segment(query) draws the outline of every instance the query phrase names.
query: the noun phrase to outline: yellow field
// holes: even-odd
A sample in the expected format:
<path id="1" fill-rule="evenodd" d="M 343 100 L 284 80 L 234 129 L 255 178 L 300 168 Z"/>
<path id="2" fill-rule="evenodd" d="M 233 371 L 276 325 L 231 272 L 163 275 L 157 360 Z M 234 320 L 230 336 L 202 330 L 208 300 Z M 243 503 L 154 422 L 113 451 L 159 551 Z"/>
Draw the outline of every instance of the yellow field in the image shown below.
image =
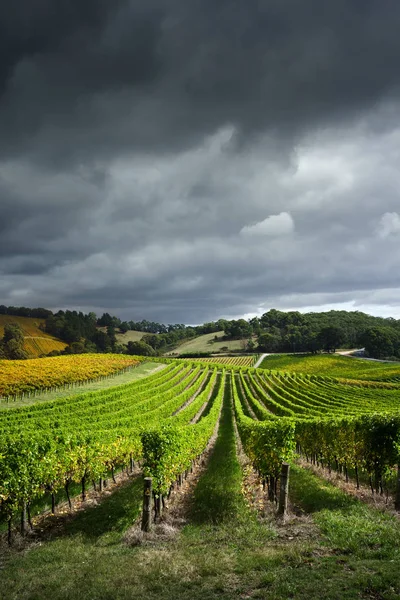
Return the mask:
<path id="1" fill-rule="evenodd" d="M 101 376 L 106 376 L 130 366 L 138 364 L 142 359 L 134 356 L 111 354 L 83 354 L 79 355 L 71 355 L 21 361 L 0 360 L 0 396 L 5 396 L 17 394 L 24 392 L 72 383 L 79 381 L 85 381 L 95 379 Z"/>
<path id="2" fill-rule="evenodd" d="M 43 319 L 4 315 L 0 315 L 0 337 L 2 337 L 4 333 L 4 326 L 8 323 L 18 323 L 22 330 L 25 338 L 24 349 L 27 353 L 29 358 L 35 358 L 48 353 L 54 350 L 61 351 L 67 346 L 67 344 L 52 336 L 42 331 L 39 327 L 40 324 L 44 324 L 45 320 Z"/>

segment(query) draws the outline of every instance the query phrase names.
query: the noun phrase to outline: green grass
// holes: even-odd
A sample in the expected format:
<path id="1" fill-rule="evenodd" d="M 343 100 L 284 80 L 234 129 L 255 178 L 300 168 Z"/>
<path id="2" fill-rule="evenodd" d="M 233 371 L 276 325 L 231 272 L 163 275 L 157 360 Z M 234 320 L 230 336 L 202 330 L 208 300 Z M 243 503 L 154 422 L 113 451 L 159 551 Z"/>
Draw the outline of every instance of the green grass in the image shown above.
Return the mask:
<path id="1" fill-rule="evenodd" d="M 234 351 L 243 350 L 243 345 L 241 340 L 228 340 L 224 338 L 225 334 L 223 330 L 215 333 L 205 334 L 183 343 L 173 350 L 167 353 L 166 355 L 175 355 L 177 356 L 181 354 L 205 352 L 218 353 L 222 351 L 222 348 L 226 348 L 230 351 Z"/>
<path id="2" fill-rule="evenodd" d="M 39 403 L 51 400 L 75 396 L 88 392 L 111 388 L 119 385 L 123 385 L 148 376 L 159 367 L 166 366 L 155 362 L 143 362 L 128 371 L 108 378 L 104 380 L 85 383 L 82 385 L 69 389 L 65 389 L 61 387 L 55 391 L 44 393 L 35 397 L 20 399 L 7 403 L 4 401 L 0 401 L 0 411 L 7 410 Z"/>
<path id="3" fill-rule="evenodd" d="M 242 491 L 243 474 L 237 456 L 236 441 L 233 423 L 233 417 L 229 391 L 229 384 L 226 384 L 225 393 L 217 440 L 207 469 L 197 484 L 194 495 L 194 502 L 191 519 L 195 523 L 200 524 L 205 523 L 220 524 L 224 522 L 235 521 L 235 523 L 243 521 L 254 520 L 254 516 L 249 510 L 245 502 Z"/>
<path id="4" fill-rule="evenodd" d="M 87 543 L 92 543 L 103 546 L 109 546 L 119 542 L 121 534 L 140 516 L 143 490 L 143 478 L 139 476 L 112 493 L 103 501 L 99 504 L 91 507 L 80 513 L 65 526 L 65 536 L 78 536 Z"/>
<path id="5" fill-rule="evenodd" d="M 144 335 L 146 335 L 146 332 L 136 331 L 132 330 L 128 330 L 125 334 L 116 332 L 116 338 L 118 343 L 127 345 L 129 341 L 137 341 L 141 340 Z"/>
<path id="6" fill-rule="evenodd" d="M 314 520 L 326 538 L 326 543 L 337 551 L 357 557 L 366 558 L 383 558 L 395 561 L 400 567 L 400 523 L 399 519 L 370 507 L 339 489 L 332 484 L 315 475 L 311 471 L 292 465 L 291 472 L 291 499 L 307 512 L 313 514 Z M 400 586 L 400 568 L 398 582 Z"/>
<path id="7" fill-rule="evenodd" d="M 338 355 L 327 354 L 319 355 L 299 355 L 284 354 L 280 355 L 271 355 L 265 358 L 259 368 L 296 372 L 354 379 L 386 381 L 393 377 L 400 377 L 400 364 L 396 363 L 391 364 L 368 361 L 363 359 L 351 358 Z"/>

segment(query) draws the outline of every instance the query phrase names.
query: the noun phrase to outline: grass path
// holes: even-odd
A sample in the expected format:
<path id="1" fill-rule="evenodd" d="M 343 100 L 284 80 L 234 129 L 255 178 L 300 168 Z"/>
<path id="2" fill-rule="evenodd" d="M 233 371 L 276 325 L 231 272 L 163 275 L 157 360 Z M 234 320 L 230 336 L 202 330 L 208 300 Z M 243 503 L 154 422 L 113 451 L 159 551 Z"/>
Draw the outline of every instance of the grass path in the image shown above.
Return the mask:
<path id="1" fill-rule="evenodd" d="M 326 543 L 330 545 L 337 551 L 363 558 L 384 558 L 397 562 L 399 590 L 400 588 L 400 520 L 386 512 L 382 512 L 375 508 L 367 505 L 314 473 L 309 469 L 296 466 L 291 467 L 291 496 L 295 503 L 300 506 L 307 512 L 313 515 L 314 522 L 320 527 L 321 531 L 326 538 Z"/>
<path id="2" fill-rule="evenodd" d="M 242 492 L 242 481 L 243 477 L 241 467 L 238 460 L 235 433 L 233 423 L 233 417 L 229 394 L 229 384 L 226 382 L 225 394 L 219 427 L 217 440 L 206 471 L 199 481 L 195 490 L 193 507 L 191 518 L 194 523 L 220 524 L 224 522 L 247 520 L 250 516 Z"/>
<path id="3" fill-rule="evenodd" d="M 101 381 L 94 381 L 69 389 L 65 389 L 61 387 L 58 390 L 38 395 L 34 397 L 20 399 L 7 403 L 4 401 L 0 401 L 0 411 L 12 409 L 39 403 L 46 401 L 75 396 L 88 392 L 111 388 L 119 385 L 123 385 L 144 377 L 148 376 L 158 369 L 165 368 L 165 364 L 153 362 L 144 362 L 126 372 L 113 376 Z"/>
<path id="4" fill-rule="evenodd" d="M 298 466 L 291 466 L 290 499 L 299 507 L 312 516 L 322 535 L 319 553 L 322 559 L 314 555 L 310 561 L 313 572 L 317 577 L 309 593 L 319 585 L 318 571 L 325 566 L 325 580 L 324 589 L 321 593 L 325 600 L 336 598 L 351 599 L 356 598 L 386 600 L 398 600 L 400 596 L 400 523 L 399 519 L 361 502 L 310 471 Z"/>

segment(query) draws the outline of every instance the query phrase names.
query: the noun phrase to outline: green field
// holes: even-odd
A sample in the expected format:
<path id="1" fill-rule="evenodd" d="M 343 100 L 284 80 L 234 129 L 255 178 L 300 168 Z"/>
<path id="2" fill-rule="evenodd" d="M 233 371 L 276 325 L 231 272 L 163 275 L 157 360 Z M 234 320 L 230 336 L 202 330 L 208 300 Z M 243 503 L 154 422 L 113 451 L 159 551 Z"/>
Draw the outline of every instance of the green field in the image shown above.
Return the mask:
<path id="1" fill-rule="evenodd" d="M 131 330 L 130 330 L 125 333 L 126 334 L 120 333 L 116 333 L 116 338 L 118 343 L 127 345 L 130 341 L 137 341 L 141 340 L 144 335 L 147 333 L 143 332 Z"/>
<path id="2" fill-rule="evenodd" d="M 140 341 L 145 334 L 146 336 L 146 332 L 137 331 L 133 330 L 129 330 L 125 333 L 120 333 L 117 329 L 116 334 L 117 343 L 127 345 L 131 341 Z M 99 327 L 98 329 L 106 333 L 107 331 L 107 327 Z"/>
<path id="3" fill-rule="evenodd" d="M 129 600 L 139 598 L 213 600 L 251 598 L 309 600 L 396 599 L 400 598 L 400 520 L 395 516 L 394 498 L 400 439 L 400 390 L 398 386 L 369 387 L 355 383 L 300 373 L 284 376 L 276 371 L 225 366 L 214 367 L 184 360 L 172 362 L 160 370 L 144 364 L 136 368 L 141 377 L 110 389 L 102 385 L 87 393 L 0 413 L 0 488 L 3 532 L 0 537 L 1 600 L 74 600 L 78 598 Z M 52 488 L 58 501 L 65 497 L 65 482 L 70 480 L 72 492 L 86 487 L 89 497 L 70 514 L 65 504 L 56 508 L 56 515 L 34 521 L 35 533 L 21 539 L 16 532 L 21 522 L 21 501 L 48 502 Z M 140 518 L 143 493 L 143 475 L 152 477 L 154 492 L 163 496 L 167 506 L 160 524 L 149 534 L 140 534 Z M 283 461 L 290 461 L 289 512 L 284 521 L 276 513 L 276 505 L 268 500 L 276 485 Z M 12 514 L 14 545 L 6 546 L 6 516 Z M 362 487 L 369 477 L 376 490 L 374 498 L 365 486 L 356 494 L 354 478 L 360 476 Z M 325 466 L 317 476 L 305 462 L 315 459 Z M 177 475 L 194 470 L 180 488 L 176 486 Z M 129 459 L 139 461 L 143 473 L 129 471 Z M 344 481 L 344 469 L 350 480 L 346 493 L 334 483 Z M 91 489 L 100 479 L 110 481 L 104 491 Z M 120 470 L 121 483 L 111 481 L 112 473 Z M 320 362 L 339 357 L 312 357 Z M 173 483 L 174 489 L 170 502 L 166 496 Z M 206 449 L 210 438 L 215 444 L 212 451 Z M 356 361 L 340 357 L 348 365 Z M 329 480 L 327 465 L 334 475 Z M 295 449 L 302 454 L 299 462 Z"/>
<path id="4" fill-rule="evenodd" d="M 305 373 L 352 379 L 369 380 L 388 381 L 392 379 L 400 378 L 400 363 L 385 363 L 370 361 L 362 359 L 329 354 L 319 355 L 299 355 L 284 354 L 280 355 L 271 355 L 265 358 L 259 368 L 271 369 L 297 373 Z"/>
<path id="5" fill-rule="evenodd" d="M 206 352 L 217 353 L 227 351 L 227 352 L 243 350 L 243 344 L 242 340 L 229 340 L 225 339 L 225 333 L 222 331 L 214 333 L 205 334 L 183 343 L 172 351 L 166 353 L 166 356 L 178 356 L 181 354 Z"/>

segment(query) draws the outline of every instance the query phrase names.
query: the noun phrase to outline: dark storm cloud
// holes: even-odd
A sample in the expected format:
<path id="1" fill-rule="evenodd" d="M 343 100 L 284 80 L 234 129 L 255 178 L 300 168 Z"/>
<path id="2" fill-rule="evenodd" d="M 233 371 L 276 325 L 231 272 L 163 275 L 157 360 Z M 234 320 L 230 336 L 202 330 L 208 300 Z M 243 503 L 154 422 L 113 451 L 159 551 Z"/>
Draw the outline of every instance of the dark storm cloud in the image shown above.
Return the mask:
<path id="1" fill-rule="evenodd" d="M 398 174 L 400 53 L 400 4 L 393 0 L 304 1 L 166 0 L 78 0 L 18 0 L 0 5 L 0 270 L 2 303 L 108 310 L 125 317 L 196 323 L 208 319 L 267 309 L 270 305 L 305 306 L 312 296 L 325 303 L 361 298 L 369 291 L 377 304 L 393 303 L 392 289 L 399 287 L 400 179 Z"/>
<path id="2" fill-rule="evenodd" d="M 38 158 L 44 154 L 47 160 L 87 160 L 89 156 L 109 156 L 119 150 L 151 148 L 168 150 L 186 145 L 228 123 L 234 124 L 243 137 L 267 127 L 277 138 L 289 136 L 313 122 L 348 116 L 379 101 L 386 94 L 396 94 L 399 81 L 398 59 L 400 54 L 400 5 L 394 1 L 373 2 L 341 0 L 337 2 L 297 1 L 248 2 L 204 0 L 191 2 L 159 0 L 145 3 L 137 1 L 99 2 L 93 0 L 34 3 L 20 0 L 2 8 L 0 85 L 3 89 L 1 119 L 3 152 L 27 150 Z"/>
<path id="3" fill-rule="evenodd" d="M 0 81 L 2 89 L 6 90 L 18 66 L 25 61 L 33 60 L 49 74 L 53 74 L 56 78 L 53 85 L 64 81 L 64 90 L 75 84 L 77 90 L 92 92 L 146 79 L 151 67 L 146 60 L 146 54 L 153 46 L 153 25 L 145 15 L 151 16 L 151 11 L 141 8 L 138 3 L 136 14 L 123 12 L 128 4 L 122 0 L 58 0 L 54 2 L 47 0 L 37 0 L 33 3 L 28 0 L 16 0 L 0 7 Z M 122 16 L 130 16 L 129 21 L 123 20 Z"/>

